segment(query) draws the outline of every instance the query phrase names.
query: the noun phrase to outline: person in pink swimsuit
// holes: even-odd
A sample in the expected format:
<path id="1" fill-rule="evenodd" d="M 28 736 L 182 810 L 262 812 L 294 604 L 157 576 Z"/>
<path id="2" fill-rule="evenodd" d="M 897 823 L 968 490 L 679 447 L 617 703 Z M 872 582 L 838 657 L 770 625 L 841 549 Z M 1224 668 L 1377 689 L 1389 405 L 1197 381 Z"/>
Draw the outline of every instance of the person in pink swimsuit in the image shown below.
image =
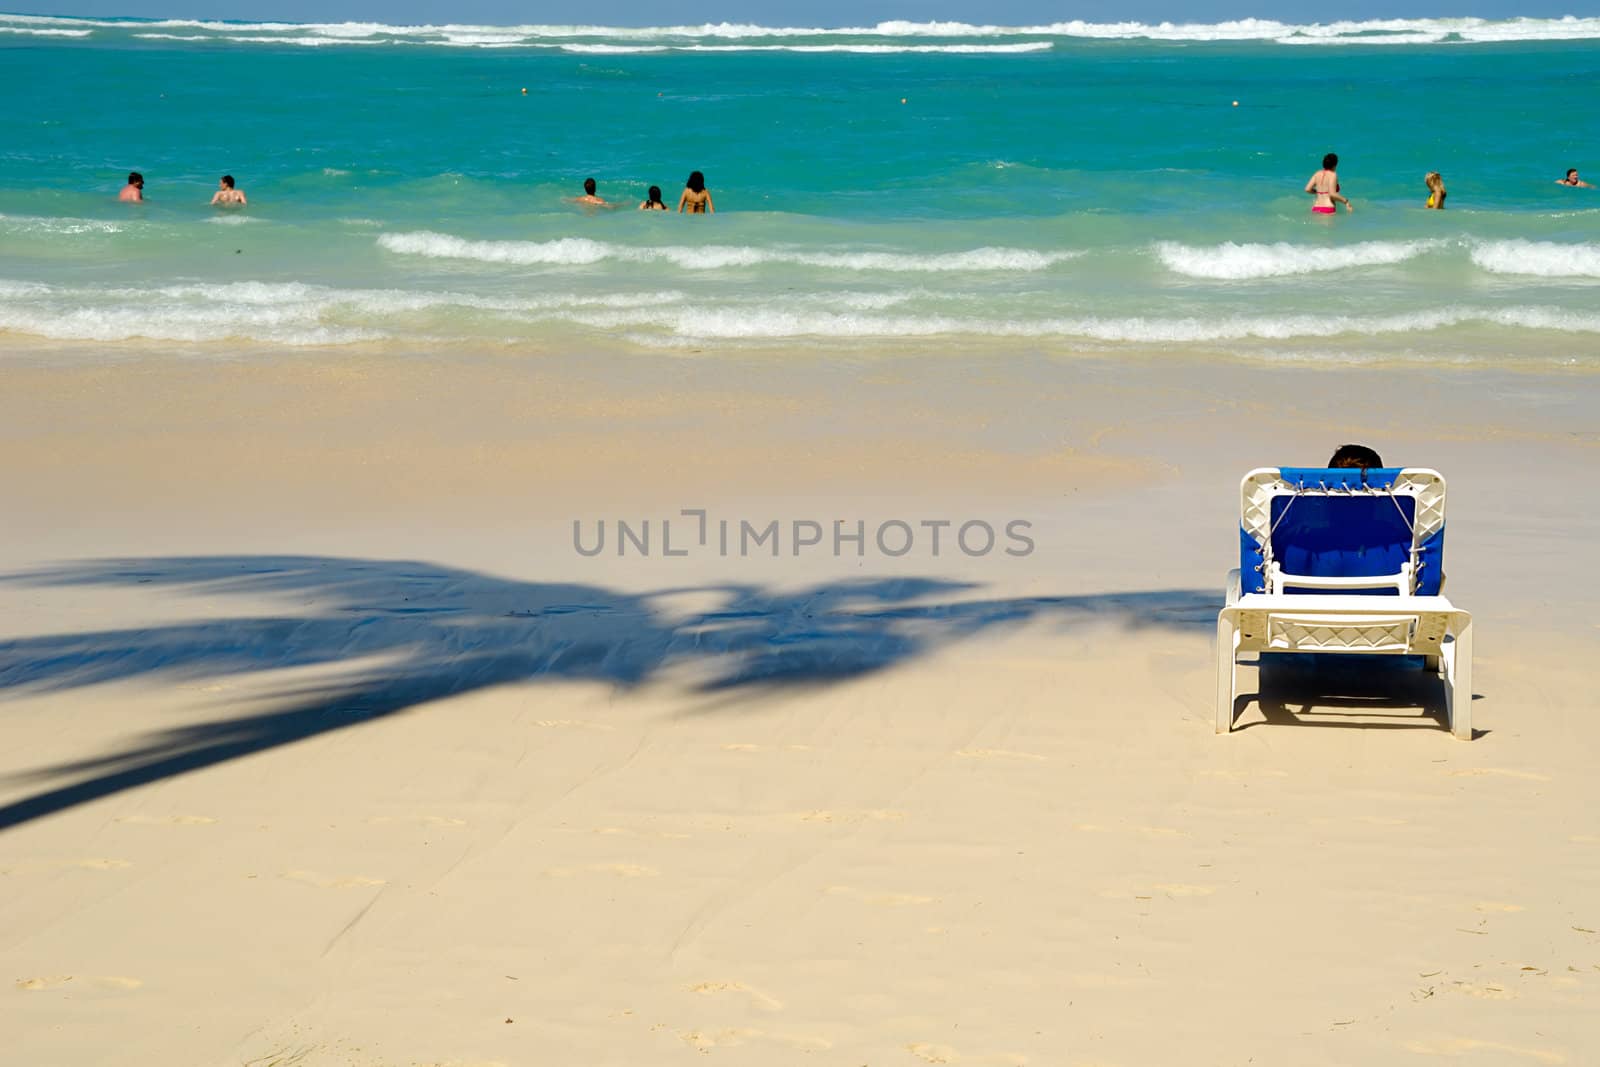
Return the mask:
<path id="1" fill-rule="evenodd" d="M 1342 196 L 1336 170 L 1338 163 L 1338 155 L 1330 153 L 1324 156 L 1322 168 L 1310 178 L 1305 187 L 1305 192 L 1314 195 L 1315 199 L 1311 211 L 1320 215 L 1332 215 L 1336 213 L 1335 202 L 1343 202 L 1347 212 L 1353 212 L 1353 207 L 1348 199 Z"/>

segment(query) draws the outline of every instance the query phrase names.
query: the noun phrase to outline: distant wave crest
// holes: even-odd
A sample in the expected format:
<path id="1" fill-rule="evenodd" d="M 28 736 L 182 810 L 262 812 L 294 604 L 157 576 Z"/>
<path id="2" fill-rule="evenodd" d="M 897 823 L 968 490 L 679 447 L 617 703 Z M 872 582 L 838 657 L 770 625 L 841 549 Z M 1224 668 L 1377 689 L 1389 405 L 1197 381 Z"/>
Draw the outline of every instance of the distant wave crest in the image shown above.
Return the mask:
<path id="1" fill-rule="evenodd" d="M 1600 244 L 1575 244 L 1515 239 L 1485 242 L 1472 249 L 1471 258 L 1476 266 L 1491 273 L 1556 278 L 1600 278 Z"/>
<path id="2" fill-rule="evenodd" d="M 1157 256 L 1168 269 L 1189 277 L 1217 280 L 1242 280 L 1310 274 L 1360 267 L 1397 264 L 1443 246 L 1440 241 L 1371 241 L 1339 247 L 1309 247 L 1286 243 L 1262 244 L 1229 242 L 1213 246 L 1193 246 L 1162 241 L 1156 247 Z"/>
<path id="3" fill-rule="evenodd" d="M 1040 251 L 990 246 L 966 251 L 926 254 L 887 252 L 823 252 L 742 246 L 629 246 L 576 237 L 544 241 L 471 240 L 429 231 L 379 235 L 378 245 L 391 252 L 428 257 L 533 266 L 538 265 L 583 266 L 610 260 L 670 263 L 687 270 L 712 270 L 775 264 L 790 264 L 855 271 L 909 272 L 984 271 L 1039 271 L 1082 254 L 1074 251 Z"/>
<path id="4" fill-rule="evenodd" d="M 1303 24 L 1264 19 L 1245 19 L 1211 23 L 1093 22 L 1078 20 L 1019 26 L 943 21 L 885 21 L 866 27 L 777 27 L 728 22 L 654 27 L 624 27 L 593 25 L 531 25 L 497 26 L 462 24 L 399 25 L 368 22 L 322 23 L 238 22 L 186 19 L 136 20 L 0 15 L 0 31 L 49 36 L 85 36 L 95 31 L 125 31 L 141 37 L 158 37 L 153 31 L 178 29 L 201 32 L 167 37 L 270 44 L 390 44 L 494 48 L 522 47 L 601 48 L 625 51 L 650 49 L 745 50 L 763 47 L 759 42 L 805 41 L 801 44 L 770 43 L 764 47 L 791 50 L 877 52 L 1000 52 L 1050 49 L 1054 40 L 1259 41 L 1293 45 L 1392 44 L 1396 45 L 1600 39 L 1600 17 L 1390 19 Z M 1036 38 L 1019 45 L 984 45 L 971 42 L 1010 37 Z M 933 38 L 946 43 L 894 44 Z"/>
<path id="5" fill-rule="evenodd" d="M 680 292 L 654 292 L 645 300 L 636 292 L 555 292 L 499 295 L 390 289 L 348 289 L 291 282 L 243 282 L 123 288 L 65 286 L 0 280 L 0 330 L 62 340 L 220 342 L 243 340 L 294 346 L 471 336 L 505 339 L 545 334 L 551 326 L 600 331 L 657 347 L 696 341 L 741 343 L 979 337 L 1150 344 L 1274 341 L 1423 334 L 1462 326 L 1600 334 L 1600 314 L 1548 306 L 1448 307 L 1382 314 L 1226 313 L 1187 316 L 1099 315 L 1009 318 L 930 308 L 922 313 L 901 305 L 937 297 L 920 291 L 870 293 L 802 292 L 780 301 L 743 300 L 711 306 Z"/>

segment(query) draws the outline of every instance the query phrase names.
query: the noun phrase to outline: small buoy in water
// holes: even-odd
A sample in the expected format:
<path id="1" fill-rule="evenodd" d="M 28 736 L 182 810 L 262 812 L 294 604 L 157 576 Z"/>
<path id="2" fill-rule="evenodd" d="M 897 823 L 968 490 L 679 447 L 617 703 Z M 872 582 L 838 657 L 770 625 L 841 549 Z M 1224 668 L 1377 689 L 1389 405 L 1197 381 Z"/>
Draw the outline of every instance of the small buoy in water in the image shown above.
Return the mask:
<path id="1" fill-rule="evenodd" d="M 1239 106 L 1239 102 L 1235 99 L 1232 103 L 1233 108 L 1234 107 L 1238 107 Z"/>
<path id="2" fill-rule="evenodd" d="M 526 96 L 528 91 L 525 87 L 521 89 L 521 94 Z"/>
<path id="3" fill-rule="evenodd" d="M 907 99 L 902 97 L 900 101 L 903 105 L 907 103 Z"/>

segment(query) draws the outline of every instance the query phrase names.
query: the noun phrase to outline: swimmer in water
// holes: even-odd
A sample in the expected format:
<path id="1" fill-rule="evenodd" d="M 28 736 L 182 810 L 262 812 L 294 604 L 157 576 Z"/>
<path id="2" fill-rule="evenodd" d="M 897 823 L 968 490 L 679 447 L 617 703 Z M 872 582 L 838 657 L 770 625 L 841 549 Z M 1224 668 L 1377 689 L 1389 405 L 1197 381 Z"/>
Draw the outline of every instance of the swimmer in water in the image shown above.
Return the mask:
<path id="1" fill-rule="evenodd" d="M 583 184 L 584 196 L 572 198 L 570 202 L 586 206 L 610 208 L 616 206 L 596 195 L 597 184 L 594 178 L 586 178 Z"/>
<path id="2" fill-rule="evenodd" d="M 1567 171 L 1564 179 L 1557 179 L 1556 184 L 1573 187 L 1590 188 L 1594 188 L 1593 184 L 1580 180 L 1579 176 L 1579 172 L 1577 168 L 1571 168 Z"/>
<path id="3" fill-rule="evenodd" d="M 667 206 L 663 203 L 660 187 L 654 185 L 649 187 L 647 194 L 647 199 L 639 204 L 639 210 L 650 211 L 668 211 Z"/>
<path id="4" fill-rule="evenodd" d="M 1312 176 L 1307 183 L 1304 192 L 1316 196 L 1311 211 L 1320 215 L 1332 215 L 1336 213 L 1335 201 L 1344 203 L 1347 212 L 1353 212 L 1353 206 L 1348 199 L 1342 196 L 1336 170 L 1338 163 L 1337 154 L 1330 153 L 1324 156 L 1322 169 Z"/>
<path id="5" fill-rule="evenodd" d="M 224 174 L 219 180 L 219 189 L 214 195 L 210 203 L 214 206 L 245 206 L 248 202 L 243 191 L 236 188 L 233 176 Z"/>
<path id="6" fill-rule="evenodd" d="M 678 208 L 678 213 L 714 213 L 714 207 L 710 193 L 706 188 L 702 171 L 693 171 L 687 180 L 685 188 L 680 197 Z"/>
<path id="7" fill-rule="evenodd" d="M 142 192 L 144 180 L 140 172 L 132 172 L 128 175 L 127 184 L 119 193 L 118 200 L 124 202 L 142 202 L 144 198 Z"/>
<path id="8" fill-rule="evenodd" d="M 1445 206 L 1446 190 L 1439 172 L 1430 172 L 1425 177 L 1425 183 L 1430 193 L 1424 206 L 1428 209 L 1442 210 Z"/>

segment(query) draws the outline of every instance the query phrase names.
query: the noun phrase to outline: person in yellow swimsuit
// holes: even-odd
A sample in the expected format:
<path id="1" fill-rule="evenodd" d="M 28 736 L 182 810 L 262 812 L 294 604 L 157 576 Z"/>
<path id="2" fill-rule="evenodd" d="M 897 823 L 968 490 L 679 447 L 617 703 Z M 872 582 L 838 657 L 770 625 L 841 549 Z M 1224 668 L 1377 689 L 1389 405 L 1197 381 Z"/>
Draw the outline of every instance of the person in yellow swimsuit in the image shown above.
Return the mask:
<path id="1" fill-rule="evenodd" d="M 1440 210 L 1444 209 L 1447 194 L 1440 172 L 1430 172 L 1425 177 L 1425 182 L 1429 191 L 1429 195 L 1425 204 L 1425 208 Z"/>

